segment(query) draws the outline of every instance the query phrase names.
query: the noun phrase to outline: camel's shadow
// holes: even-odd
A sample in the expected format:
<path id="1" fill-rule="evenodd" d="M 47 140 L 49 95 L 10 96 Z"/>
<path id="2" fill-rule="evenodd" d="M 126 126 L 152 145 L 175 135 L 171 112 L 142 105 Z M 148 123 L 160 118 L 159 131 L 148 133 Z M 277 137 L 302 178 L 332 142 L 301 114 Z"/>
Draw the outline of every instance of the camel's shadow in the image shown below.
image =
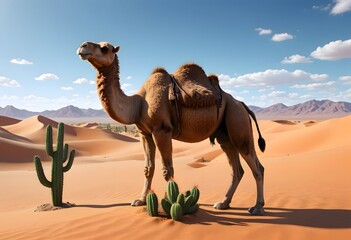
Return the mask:
<path id="1" fill-rule="evenodd" d="M 209 204 L 201 204 L 202 208 L 200 207 L 199 211 L 195 215 L 186 217 L 182 221 L 187 224 L 198 224 L 211 225 L 215 223 L 223 225 L 231 225 L 246 226 L 251 223 L 273 224 L 290 225 L 329 229 L 332 228 L 336 229 L 345 228 L 351 228 L 351 210 L 339 209 L 301 209 L 279 208 L 269 207 L 265 208 L 266 212 L 266 216 L 250 216 L 246 208 L 233 208 L 221 211 L 219 210 L 209 210 Z"/>
<path id="2" fill-rule="evenodd" d="M 265 208 L 266 214 L 265 216 L 250 216 L 246 208 L 231 208 L 227 210 L 218 210 L 212 209 L 212 205 L 208 204 L 201 204 L 199 209 L 195 214 L 183 216 L 182 222 L 186 224 L 194 224 L 211 225 L 216 224 L 232 226 L 247 226 L 251 223 L 273 224 L 302 226 L 307 227 L 331 229 L 351 228 L 351 210 L 341 209 L 295 209 L 287 208 L 267 207 Z M 130 203 L 117 203 L 115 204 L 105 204 L 107 205 L 90 204 L 74 205 L 74 207 L 103 209 L 101 208 L 130 207 Z"/>

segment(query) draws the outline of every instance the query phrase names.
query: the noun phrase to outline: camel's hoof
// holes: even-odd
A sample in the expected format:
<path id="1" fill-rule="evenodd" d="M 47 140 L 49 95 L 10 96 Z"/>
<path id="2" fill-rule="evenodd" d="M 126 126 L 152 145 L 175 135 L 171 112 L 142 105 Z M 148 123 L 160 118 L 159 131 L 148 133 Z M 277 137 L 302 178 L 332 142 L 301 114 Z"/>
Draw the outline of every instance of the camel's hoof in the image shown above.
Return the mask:
<path id="1" fill-rule="evenodd" d="M 219 203 L 215 203 L 213 207 L 216 209 L 222 210 L 229 209 L 230 208 L 229 204 L 221 202 L 217 202 Z"/>
<path id="2" fill-rule="evenodd" d="M 146 202 L 139 199 L 134 200 L 131 204 L 131 206 L 141 206 L 146 205 Z"/>
<path id="3" fill-rule="evenodd" d="M 259 207 L 255 206 L 254 207 L 250 207 L 248 210 L 251 215 L 260 216 L 266 215 L 265 214 L 265 212 L 263 207 Z"/>

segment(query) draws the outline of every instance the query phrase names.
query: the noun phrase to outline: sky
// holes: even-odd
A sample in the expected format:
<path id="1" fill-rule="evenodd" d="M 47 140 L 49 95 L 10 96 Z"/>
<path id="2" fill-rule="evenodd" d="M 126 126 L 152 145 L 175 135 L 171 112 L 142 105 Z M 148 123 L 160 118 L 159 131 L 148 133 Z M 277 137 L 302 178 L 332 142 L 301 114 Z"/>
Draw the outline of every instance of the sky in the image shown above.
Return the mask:
<path id="1" fill-rule="evenodd" d="M 97 96 L 95 82 L 96 72 L 88 62 L 80 60 L 75 53 L 80 44 L 86 41 L 100 42 L 105 41 L 121 47 L 118 53 L 120 64 L 120 77 L 123 90 L 128 95 L 134 94 L 148 77 L 154 68 L 161 66 L 171 73 L 184 63 L 194 62 L 202 66 L 207 74 L 218 74 L 222 88 L 236 98 L 250 105 L 265 107 L 278 103 L 292 105 L 314 99 L 329 99 L 335 101 L 351 101 L 351 0 L 204 0 L 117 0 L 113 1 L 83 0 L 0 0 L 0 108 L 9 105 L 33 111 L 54 110 L 70 105 L 86 108 L 101 109 L 101 105 Z"/>

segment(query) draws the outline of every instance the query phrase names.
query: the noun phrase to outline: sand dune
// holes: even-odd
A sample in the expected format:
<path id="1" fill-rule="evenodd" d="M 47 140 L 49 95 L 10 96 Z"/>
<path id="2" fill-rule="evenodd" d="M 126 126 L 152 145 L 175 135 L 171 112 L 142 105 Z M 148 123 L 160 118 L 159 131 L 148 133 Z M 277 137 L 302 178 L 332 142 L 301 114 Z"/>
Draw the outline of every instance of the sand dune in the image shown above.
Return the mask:
<path id="1" fill-rule="evenodd" d="M 20 121 L 10 125 L 4 125 L 0 129 L 0 136 L 1 150 L 4 154 L 0 154 L 0 163 L 8 163 L 25 162 L 32 163 L 34 155 L 39 155 L 44 161 L 49 160 L 44 151 L 45 145 L 46 127 L 50 124 L 53 128 L 53 141 L 56 142 L 57 127 L 58 123 L 52 120 L 42 116 L 36 116 Z M 120 149 L 127 145 L 126 152 L 128 152 L 133 145 L 139 151 L 141 147 L 137 139 L 122 135 L 100 130 L 66 125 L 64 130 L 65 132 L 65 143 L 68 143 L 70 147 L 76 149 L 76 156 L 81 157 L 101 156 L 103 158 L 109 158 L 114 155 L 124 153 Z M 14 167 L 8 166 L 12 169 Z"/>
<path id="2" fill-rule="evenodd" d="M 22 120 L 19 120 L 17 119 L 4 116 L 0 116 L 0 124 L 1 124 L 0 126 L 3 126 L 15 124 L 21 121 Z"/>
<path id="3" fill-rule="evenodd" d="M 261 161 L 265 167 L 266 216 L 249 216 L 246 209 L 255 203 L 255 182 L 247 166 L 243 163 L 245 174 L 234 196 L 231 210 L 219 211 L 212 208 L 212 204 L 222 199 L 231 180 L 231 171 L 225 156 L 218 145 L 211 146 L 208 140 L 194 144 L 173 141 L 175 177 L 182 191 L 198 184 L 201 192 L 200 209 L 196 214 L 184 217 L 182 222 L 174 222 L 168 219 L 148 217 L 143 207 L 130 207 L 130 202 L 139 196 L 143 183 L 143 154 L 140 142 L 132 137 L 96 129 L 91 129 L 89 125 L 65 126 L 65 141 L 78 152 L 71 170 L 65 174 L 64 200 L 75 203 L 76 207 L 50 212 L 33 212 L 38 205 L 50 202 L 50 190 L 42 186 L 37 179 L 32 160 L 37 153 L 42 159 L 47 160 L 44 148 L 46 125 L 51 124 L 56 137 L 57 123 L 43 116 L 36 116 L 22 121 L 0 117 L 0 239 L 153 239 L 268 239 L 272 240 L 289 239 L 351 239 L 351 183 L 348 179 L 351 174 L 351 116 L 323 121 L 259 121 L 260 126 L 267 143 L 266 153 L 258 153 Z M 161 173 L 160 157 L 157 153 L 155 178 L 152 187 L 158 195 L 163 196 L 166 186 Z M 50 176 L 51 164 L 48 160 L 44 165 L 45 173 Z"/>

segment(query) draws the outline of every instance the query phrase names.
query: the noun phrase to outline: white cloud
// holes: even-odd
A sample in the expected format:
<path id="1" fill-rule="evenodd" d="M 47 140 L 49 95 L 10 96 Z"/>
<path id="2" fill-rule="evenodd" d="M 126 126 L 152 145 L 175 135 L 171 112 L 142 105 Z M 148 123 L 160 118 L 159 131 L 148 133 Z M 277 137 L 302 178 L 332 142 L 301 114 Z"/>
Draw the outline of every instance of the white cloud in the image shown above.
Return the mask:
<path id="1" fill-rule="evenodd" d="M 35 77 L 35 80 L 42 81 L 53 80 L 57 80 L 60 78 L 56 75 L 51 73 L 47 73 L 43 74 L 39 75 L 41 76 Z"/>
<path id="2" fill-rule="evenodd" d="M 335 4 L 331 11 L 332 16 L 333 15 L 336 15 L 344 13 L 351 10 L 351 0 L 334 0 Z"/>
<path id="3" fill-rule="evenodd" d="M 338 92 L 340 93 L 336 96 L 334 97 L 340 101 L 350 101 L 351 99 L 351 88 L 349 89 L 344 91 Z"/>
<path id="4" fill-rule="evenodd" d="M 87 78 L 81 77 L 83 78 L 79 78 L 72 82 L 75 84 L 95 84 L 95 81 L 86 79 Z"/>
<path id="5" fill-rule="evenodd" d="M 4 95 L 0 97 L 1 100 L 16 100 L 20 98 L 18 96 L 10 95 L 12 96 Z"/>
<path id="6" fill-rule="evenodd" d="M 32 95 L 25 96 L 23 99 L 26 101 L 34 101 L 39 102 L 48 101 L 48 99 L 43 97 L 41 97 L 34 95 L 30 94 Z"/>
<path id="7" fill-rule="evenodd" d="M 303 99 L 310 99 L 314 96 L 310 95 L 306 94 L 307 95 L 302 95 L 298 98 Z"/>
<path id="8" fill-rule="evenodd" d="M 311 8 L 318 10 L 325 11 L 329 11 L 330 7 L 331 9 L 331 4 L 326 4 L 328 5 L 313 5 L 313 7 Z"/>
<path id="9" fill-rule="evenodd" d="M 281 85 L 305 81 L 323 81 L 328 79 L 330 77 L 326 74 L 312 74 L 301 70 L 297 70 L 290 72 L 284 69 L 277 70 L 269 69 L 263 72 L 259 72 L 251 73 L 235 77 L 231 77 L 228 75 L 221 74 L 218 76 L 220 81 L 223 86 L 231 86 L 236 87 L 245 86 L 249 86 L 253 87 L 258 86 L 270 86 Z"/>
<path id="10" fill-rule="evenodd" d="M 269 35 L 273 32 L 272 31 L 271 29 L 258 28 L 254 29 L 257 31 L 259 35 Z"/>
<path id="11" fill-rule="evenodd" d="M 30 65 L 34 63 L 27 60 L 23 59 L 16 58 L 18 59 L 14 59 L 10 60 L 11 63 L 15 64 L 26 65 Z"/>
<path id="12" fill-rule="evenodd" d="M 128 76 L 127 75 L 126 80 L 131 80 L 132 78 L 132 76 Z"/>
<path id="13" fill-rule="evenodd" d="M 317 49 L 310 54 L 314 58 L 322 60 L 337 60 L 345 58 L 351 58 L 351 39 L 350 39 L 343 41 L 339 40 L 331 42 L 327 44 L 322 47 L 317 47 Z"/>
<path id="14" fill-rule="evenodd" d="M 61 87 L 62 90 L 67 91 L 71 91 L 75 89 L 72 87 Z"/>
<path id="15" fill-rule="evenodd" d="M 0 86 L 7 87 L 20 87 L 20 85 L 16 80 L 12 80 L 12 79 L 6 77 L 0 76 Z"/>
<path id="16" fill-rule="evenodd" d="M 343 82 L 343 84 L 351 84 L 351 76 L 341 76 L 340 75 L 339 80 Z"/>
<path id="17" fill-rule="evenodd" d="M 274 34 L 271 40 L 277 42 L 286 41 L 284 40 L 289 40 L 293 39 L 293 36 L 287 33 L 282 33 L 278 34 Z"/>
<path id="18" fill-rule="evenodd" d="M 124 83 L 121 85 L 121 89 L 125 91 L 126 89 L 132 86 L 133 85 L 128 83 Z"/>
<path id="19" fill-rule="evenodd" d="M 312 80 L 317 81 L 325 81 L 329 79 L 329 75 L 325 74 L 311 74 L 310 76 Z"/>
<path id="20" fill-rule="evenodd" d="M 79 78 L 74 81 L 73 82 L 73 83 L 78 84 L 83 84 L 90 83 L 88 82 L 90 81 L 85 78 Z"/>
<path id="21" fill-rule="evenodd" d="M 286 96 L 287 95 L 285 91 L 273 91 L 267 95 L 270 97 L 275 97 Z"/>
<path id="22" fill-rule="evenodd" d="M 317 88 L 328 87 L 330 87 L 334 85 L 336 83 L 333 81 L 328 81 L 330 82 L 323 83 L 319 83 L 303 84 L 298 84 L 291 86 L 291 88 L 300 89 L 309 90 L 313 90 Z"/>
<path id="23" fill-rule="evenodd" d="M 306 57 L 301 55 L 295 54 L 297 55 L 292 55 L 288 57 L 285 57 L 283 61 L 282 59 L 282 63 L 285 64 L 303 63 L 310 63 L 312 62 L 309 57 Z"/>

